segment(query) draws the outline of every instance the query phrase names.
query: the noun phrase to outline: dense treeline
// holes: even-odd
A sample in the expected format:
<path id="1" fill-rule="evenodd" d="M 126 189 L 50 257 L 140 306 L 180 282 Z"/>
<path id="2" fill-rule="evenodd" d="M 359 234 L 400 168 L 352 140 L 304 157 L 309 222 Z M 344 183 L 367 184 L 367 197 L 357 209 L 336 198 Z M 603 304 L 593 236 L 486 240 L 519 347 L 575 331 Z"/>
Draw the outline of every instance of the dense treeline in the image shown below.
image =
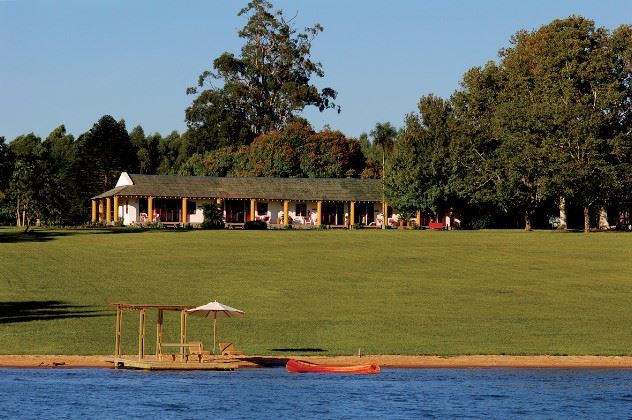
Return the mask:
<path id="1" fill-rule="evenodd" d="M 447 101 L 430 95 L 420 99 L 419 112 L 407 117 L 392 158 L 390 171 L 387 165 L 387 191 L 392 203 L 403 209 L 425 208 L 440 209 L 450 208 L 466 210 L 470 213 L 469 220 L 488 225 L 508 219 L 522 220 L 521 225 L 529 231 L 538 216 L 558 214 L 562 229 L 567 225 L 567 207 L 582 209 L 584 230 L 588 230 L 595 219 L 599 227 L 608 226 L 607 208 L 617 213 L 609 219 L 615 224 L 630 225 L 629 211 L 632 189 L 632 26 L 624 25 L 611 32 L 582 17 L 554 21 L 532 32 L 520 31 L 511 38 L 511 47 L 500 51 L 500 60 L 469 70 L 464 76 L 460 88 Z"/>
<path id="2" fill-rule="evenodd" d="M 90 130 L 76 139 L 61 126 L 55 129 L 44 141 L 33 133 L 18 137 L 8 144 L 0 136 L 0 223 L 27 226 L 37 220 L 48 225 L 76 225 L 86 223 L 90 215 L 90 198 L 114 187 L 121 172 L 174 175 L 312 177 L 357 177 L 366 175 L 365 170 L 376 165 L 366 161 L 358 141 L 345 137 L 341 132 L 328 130 L 316 132 L 304 121 L 291 122 L 282 130 L 259 136 L 248 145 L 222 147 L 200 154 L 188 155 L 186 149 L 187 133 L 181 135 L 174 131 L 166 137 L 156 134 L 146 135 L 140 125 L 127 132 L 124 121 L 117 121 L 106 114 Z"/>
<path id="3" fill-rule="evenodd" d="M 603 226 L 610 223 L 628 225 L 632 188 L 632 27 L 626 24 L 610 32 L 579 16 L 555 21 L 534 31 L 519 31 L 510 39 L 510 47 L 500 51 L 499 60 L 466 71 L 459 89 L 447 100 L 431 94 L 421 97 L 417 111 L 407 115 L 400 131 L 388 123 L 377 123 L 372 131 L 354 140 L 335 130 L 316 131 L 298 114 L 307 106 L 340 111 L 333 88 L 317 89 L 309 80 L 324 76 L 322 66 L 310 57 L 311 42 L 323 28 L 317 24 L 300 32 L 265 0 L 252 0 L 239 14 L 249 18 L 239 35 L 245 42 L 240 54 L 224 53 L 213 62 L 213 69 L 200 74 L 197 86 L 187 91 L 195 97 L 185 113 L 188 128 L 185 133 L 146 134 L 140 125 L 128 132 L 125 123 L 106 115 L 76 139 L 61 125 L 44 140 L 31 133 L 8 142 L 0 136 L 0 222 L 27 226 L 36 220 L 53 225 L 77 225 L 89 220 L 89 198 L 113 187 L 121 171 L 134 173 L 224 176 L 325 177 L 383 177 L 388 201 L 405 216 L 421 210 L 436 218 L 453 211 L 468 227 L 543 227 L 551 216 L 559 216 L 560 227 Z"/>

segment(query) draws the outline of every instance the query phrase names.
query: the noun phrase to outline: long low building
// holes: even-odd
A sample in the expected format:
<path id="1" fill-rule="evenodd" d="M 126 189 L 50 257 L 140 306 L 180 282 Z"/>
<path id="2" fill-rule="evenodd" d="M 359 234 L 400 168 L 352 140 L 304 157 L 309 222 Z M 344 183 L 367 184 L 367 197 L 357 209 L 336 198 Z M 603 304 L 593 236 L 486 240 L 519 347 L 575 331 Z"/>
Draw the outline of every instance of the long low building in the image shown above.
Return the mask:
<path id="1" fill-rule="evenodd" d="M 222 204 L 226 225 L 240 224 L 250 221 L 261 220 L 271 224 L 292 224 L 344 226 L 359 224 L 378 227 L 382 224 L 384 208 L 389 208 L 383 197 L 381 180 L 371 179 L 339 178 L 332 179 L 292 178 L 179 176 L 130 174 L 123 172 L 114 188 L 92 198 L 92 221 L 130 225 L 148 223 L 156 221 L 167 224 L 198 225 L 203 222 L 203 205 L 212 202 Z"/>

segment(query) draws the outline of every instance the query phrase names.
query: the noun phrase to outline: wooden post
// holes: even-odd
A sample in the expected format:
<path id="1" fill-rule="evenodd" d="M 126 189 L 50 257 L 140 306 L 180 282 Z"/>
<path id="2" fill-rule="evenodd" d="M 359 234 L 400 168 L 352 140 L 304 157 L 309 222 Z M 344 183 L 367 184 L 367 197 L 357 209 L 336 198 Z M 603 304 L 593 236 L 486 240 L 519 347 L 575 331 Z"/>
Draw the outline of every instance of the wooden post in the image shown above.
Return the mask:
<path id="1" fill-rule="evenodd" d="M 151 197 L 148 197 L 148 213 L 147 218 L 148 216 L 148 222 L 153 222 L 153 197 L 149 196 Z"/>
<path id="2" fill-rule="evenodd" d="M 289 200 L 284 200 L 284 222 L 283 220 L 284 225 L 289 225 Z"/>
<path id="3" fill-rule="evenodd" d="M 322 224 L 322 201 L 317 201 L 317 223 L 318 225 Z"/>
<path id="4" fill-rule="evenodd" d="M 181 313 L 181 320 L 180 324 L 181 329 L 180 334 L 180 343 L 182 346 L 180 347 L 180 351 L 181 359 L 184 360 L 184 344 L 186 343 L 187 327 L 187 314 L 186 310 L 182 310 Z"/>
<path id="5" fill-rule="evenodd" d="M 421 221 L 421 211 L 419 210 L 417 210 L 416 215 L 416 223 L 418 227 L 420 227 L 422 222 Z"/>
<path id="6" fill-rule="evenodd" d="M 351 201 L 350 204 L 350 224 L 349 228 L 352 229 L 355 222 L 355 201 Z"/>
<path id="7" fill-rule="evenodd" d="M 182 215 L 181 224 L 184 225 L 187 223 L 187 199 L 188 198 L 184 197 L 182 199 Z"/>
<path id="8" fill-rule="evenodd" d="M 139 360 L 142 360 L 144 357 L 145 338 L 146 326 L 146 312 L 144 308 L 139 311 L 139 330 L 138 345 L 139 347 L 138 352 Z"/>
<path id="9" fill-rule="evenodd" d="M 111 223 L 111 199 L 112 198 L 108 197 L 106 199 L 106 223 L 109 224 Z"/>
<path id="10" fill-rule="evenodd" d="M 156 357 L 158 361 L 162 360 L 162 346 L 163 324 L 163 309 L 158 309 L 157 323 L 156 338 Z"/>
<path id="11" fill-rule="evenodd" d="M 97 220 L 97 204 L 96 200 L 92 200 L 92 210 L 91 219 L 92 223 L 95 223 Z"/>
<path id="12" fill-rule="evenodd" d="M 256 221 L 256 201 L 255 199 L 251 199 L 250 205 L 250 209 L 251 221 Z"/>
<path id="13" fill-rule="evenodd" d="M 115 224 L 118 220 L 118 215 L 119 203 L 118 196 L 114 196 L 113 200 L 114 204 L 113 206 L 114 208 L 113 220 Z"/>
<path id="14" fill-rule="evenodd" d="M 121 353 L 121 336 L 122 318 L 123 312 L 119 305 L 117 305 L 116 321 L 115 342 L 115 349 L 114 354 L 115 358 L 120 357 Z"/>

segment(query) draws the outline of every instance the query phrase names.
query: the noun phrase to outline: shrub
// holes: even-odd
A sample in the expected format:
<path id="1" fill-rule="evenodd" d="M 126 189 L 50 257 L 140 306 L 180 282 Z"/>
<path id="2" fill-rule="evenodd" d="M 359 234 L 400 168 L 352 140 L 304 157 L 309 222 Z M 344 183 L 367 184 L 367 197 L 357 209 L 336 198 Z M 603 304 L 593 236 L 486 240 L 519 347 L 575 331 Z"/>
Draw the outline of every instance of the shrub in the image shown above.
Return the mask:
<path id="1" fill-rule="evenodd" d="M 262 221 L 258 220 L 256 221 L 249 221 L 244 224 L 244 230 L 266 230 L 268 226 L 266 225 L 268 224 Z"/>
<path id="2" fill-rule="evenodd" d="M 204 220 L 201 226 L 204 229 L 224 229 L 224 224 L 223 211 L 220 205 L 213 203 L 207 203 L 202 206 L 203 210 Z"/>

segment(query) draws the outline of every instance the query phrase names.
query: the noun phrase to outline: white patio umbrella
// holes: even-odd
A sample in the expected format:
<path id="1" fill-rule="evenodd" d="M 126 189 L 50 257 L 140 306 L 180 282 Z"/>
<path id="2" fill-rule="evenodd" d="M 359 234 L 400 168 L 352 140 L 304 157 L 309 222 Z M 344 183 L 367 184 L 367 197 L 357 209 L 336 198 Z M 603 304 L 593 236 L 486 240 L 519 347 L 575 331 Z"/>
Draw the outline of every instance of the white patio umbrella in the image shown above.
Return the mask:
<path id="1" fill-rule="evenodd" d="M 213 301 L 201 306 L 187 310 L 187 312 L 194 316 L 198 316 L 208 318 L 213 318 L 213 354 L 215 354 L 216 344 L 216 327 L 217 317 L 235 317 L 244 315 L 245 313 L 241 310 L 225 305 L 216 301 Z"/>

